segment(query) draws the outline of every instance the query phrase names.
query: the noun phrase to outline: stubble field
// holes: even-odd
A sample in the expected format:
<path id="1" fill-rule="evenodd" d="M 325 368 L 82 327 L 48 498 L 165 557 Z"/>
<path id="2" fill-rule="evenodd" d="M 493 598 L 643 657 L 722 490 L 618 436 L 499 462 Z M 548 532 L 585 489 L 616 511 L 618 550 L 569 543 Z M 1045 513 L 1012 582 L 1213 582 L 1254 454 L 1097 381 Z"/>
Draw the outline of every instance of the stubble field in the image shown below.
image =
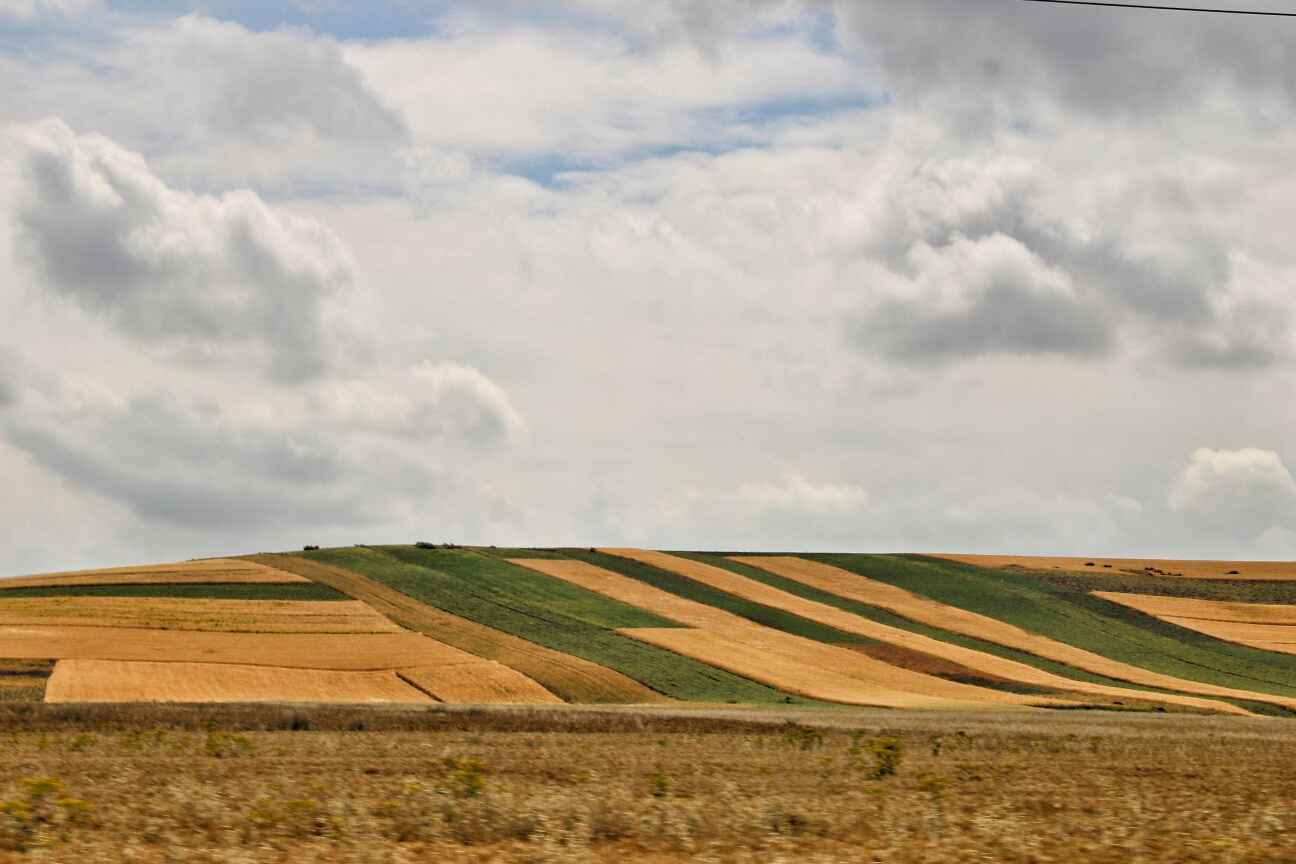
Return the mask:
<path id="1" fill-rule="evenodd" d="M 370 709 L 257 706 L 32 706 L 4 708 L 1 739 L 3 860 L 152 861 L 733 861 L 1280 861 L 1296 855 L 1296 729 L 1278 719 L 1083 712 L 929 713 L 868 710 L 625 708 Z"/>

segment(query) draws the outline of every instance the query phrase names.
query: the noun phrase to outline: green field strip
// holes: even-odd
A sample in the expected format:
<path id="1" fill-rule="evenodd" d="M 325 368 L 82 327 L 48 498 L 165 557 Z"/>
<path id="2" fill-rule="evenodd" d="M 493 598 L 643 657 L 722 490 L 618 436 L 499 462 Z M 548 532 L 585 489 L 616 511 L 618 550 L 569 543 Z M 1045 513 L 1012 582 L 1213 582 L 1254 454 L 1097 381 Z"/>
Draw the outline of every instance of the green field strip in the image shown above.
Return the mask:
<path id="1" fill-rule="evenodd" d="M 175 584 L 128 584 L 106 585 L 39 586 L 5 589 L 0 590 L 0 598 L 111 597 L 171 598 L 211 600 L 342 601 L 352 599 L 345 594 L 322 584 L 311 583 L 179 583 Z"/>
<path id="2" fill-rule="evenodd" d="M 865 645 L 879 644 L 876 640 L 841 631 L 826 625 L 811 621 L 786 611 L 747 600 L 693 580 L 638 561 L 598 552 L 574 550 L 564 550 L 567 557 L 585 562 L 642 582 L 679 597 L 725 611 L 766 627 L 826 644 L 847 643 Z"/>
<path id="3" fill-rule="evenodd" d="M 1288 697 L 1296 696 L 1296 656 L 1276 654 L 1226 643 L 1165 622 L 1102 599 L 1012 573 L 919 556 L 831 554 L 805 554 L 800 556 L 894 585 L 945 604 L 994 618 L 1128 665 L 1192 681 Z"/>
<path id="4" fill-rule="evenodd" d="M 828 704 L 793 696 L 660 648 L 623 636 L 612 629 L 623 627 L 679 627 L 673 623 L 545 575 L 471 550 L 425 550 L 412 547 L 361 547 L 294 553 L 317 561 L 361 573 L 426 604 L 532 642 L 611 668 L 667 696 L 686 701 L 716 703 L 821 705 Z"/>
<path id="5" fill-rule="evenodd" d="M 1026 652 L 916 622 L 881 608 L 836 596 L 788 579 L 730 560 L 715 553 L 703 553 L 671 551 L 670 554 L 719 567 L 805 599 L 825 604 L 873 621 L 951 644 L 1011 660 L 1073 680 L 1121 688 L 1151 694 L 1190 696 L 1197 698 L 1215 698 L 1257 713 L 1278 716 L 1296 716 L 1296 712 L 1275 705 L 1215 697 L 1205 697 L 1113 679 Z M 749 553 L 721 553 L 725 555 Z"/>

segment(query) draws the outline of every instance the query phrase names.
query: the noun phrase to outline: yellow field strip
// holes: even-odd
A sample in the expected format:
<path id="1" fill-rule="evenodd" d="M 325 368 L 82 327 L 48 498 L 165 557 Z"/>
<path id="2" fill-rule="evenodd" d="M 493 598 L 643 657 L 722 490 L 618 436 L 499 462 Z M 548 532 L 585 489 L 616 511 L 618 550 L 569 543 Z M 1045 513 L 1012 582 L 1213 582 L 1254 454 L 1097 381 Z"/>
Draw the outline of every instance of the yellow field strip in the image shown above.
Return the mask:
<path id="1" fill-rule="evenodd" d="M 928 554 L 928 556 L 991 569 L 1014 567 L 1044 570 L 1055 569 L 1093 574 L 1109 569 L 1123 571 L 1137 575 L 1168 576 L 1199 579 L 1267 580 L 1272 581 L 1296 580 L 1296 562 L 1244 561 L 1207 561 L 1191 560 L 1020 556 L 945 554 Z M 1147 571 L 1149 567 L 1161 572 Z"/>
<path id="2" fill-rule="evenodd" d="M 778 608 L 837 629 L 929 654 L 988 673 L 1023 683 L 1118 699 L 1134 698 L 1155 699 L 1166 703 L 1229 713 L 1250 713 L 1229 704 L 1192 696 L 1161 694 L 1142 694 L 1118 687 L 1082 682 L 1056 675 L 1025 664 L 955 645 L 872 621 L 825 604 L 803 599 L 723 569 L 660 552 L 632 549 L 605 549 L 601 551 L 646 563 L 695 580 L 751 601 Z M 1144 673 L 1171 682 L 1175 685 L 1155 684 L 1150 686 L 1210 696 L 1225 696 L 1296 707 L 1296 700 L 1202 685 L 1152 673 Z M 1200 687 L 1222 692 L 1203 693 L 1189 687 Z M 1126 667 L 1138 674 L 1144 671 Z"/>
<path id="3" fill-rule="evenodd" d="M 59 661 L 47 683 L 44 702 L 242 702 L 251 701 L 376 703 L 380 702 L 429 703 L 436 701 L 400 679 L 393 671 L 343 671 L 203 663 L 74 659 Z"/>
<path id="4" fill-rule="evenodd" d="M 122 584 L 300 583 L 311 581 L 298 575 L 246 560 L 217 558 L 177 563 L 55 573 L 0 579 L 0 590 L 14 588 L 33 587 Z"/>
<path id="5" fill-rule="evenodd" d="M 481 658 L 496 661 L 529 677 L 552 693 L 568 702 L 603 704 L 667 704 L 675 701 L 648 688 L 639 682 L 604 666 L 554 650 L 432 607 L 361 574 L 291 555 L 267 555 L 251 556 L 255 560 L 273 567 L 281 567 L 359 599 L 402 626 Z"/>
<path id="6" fill-rule="evenodd" d="M 1101 656 L 1052 639 L 1034 634 L 995 619 L 958 609 L 830 565 L 788 556 L 736 556 L 731 559 L 840 597 L 884 608 L 913 621 L 1019 650 L 1113 679 L 1140 685 L 1211 697 L 1243 699 L 1296 708 L 1296 699 L 1201 683 L 1149 671 Z M 745 579 L 718 568 L 711 568 L 737 579 Z"/>
<path id="7" fill-rule="evenodd" d="M 1296 606 L 1275 604 L 1261 604 L 1152 596 L 1113 592 L 1093 591 L 1093 595 L 1115 602 L 1159 618 L 1168 616 L 1216 621 L 1258 624 L 1283 625 L 1296 625 Z"/>
<path id="8" fill-rule="evenodd" d="M 725 657 L 721 668 L 787 692 L 851 704 L 893 707 L 927 707 L 927 700 L 936 699 L 953 708 L 956 702 L 965 708 L 1012 705 L 1069 704 L 1060 700 L 1014 694 L 953 682 L 894 666 L 848 649 L 824 644 L 757 624 L 733 614 L 665 592 L 637 580 L 579 561 L 559 559 L 519 559 L 510 561 L 697 630 L 683 631 L 672 628 L 633 628 L 623 632 L 711 664 L 694 650 Z M 753 659 L 744 659 L 733 654 L 733 645 L 745 646 Z M 770 657 L 784 658 L 776 665 L 767 662 Z M 703 632 L 714 635 L 719 641 L 695 634 Z M 913 702 L 914 696 L 921 696 L 922 706 Z"/>
<path id="9" fill-rule="evenodd" d="M 707 630 L 682 628 L 624 628 L 616 632 L 783 691 L 808 698 L 845 704 L 903 709 L 948 710 L 1002 710 L 1007 706 L 1003 702 L 943 698 L 867 685 L 857 678 L 823 669 L 808 662 L 801 662 L 784 654 L 764 651 Z M 1045 698 L 1034 698 L 1015 705 L 1076 704 Z"/>
<path id="10" fill-rule="evenodd" d="M 486 661 L 488 668 L 483 669 L 482 663 L 398 669 L 397 675 L 442 702 L 472 704 L 502 703 L 521 704 L 566 704 L 537 683 L 509 668 L 493 661 Z"/>
<path id="11" fill-rule="evenodd" d="M 402 629 L 361 601 L 313 601 L 235 600 L 121 597 L 6 598 L 0 591 L 0 626 L 82 626 L 259 633 L 398 633 Z"/>
<path id="12" fill-rule="evenodd" d="M 1166 622 L 1222 640 L 1259 649 L 1281 653 L 1296 654 L 1296 607 L 1283 605 L 1255 604 L 1146 596 L 1112 592 L 1092 592 L 1097 596 L 1136 609 Z"/>

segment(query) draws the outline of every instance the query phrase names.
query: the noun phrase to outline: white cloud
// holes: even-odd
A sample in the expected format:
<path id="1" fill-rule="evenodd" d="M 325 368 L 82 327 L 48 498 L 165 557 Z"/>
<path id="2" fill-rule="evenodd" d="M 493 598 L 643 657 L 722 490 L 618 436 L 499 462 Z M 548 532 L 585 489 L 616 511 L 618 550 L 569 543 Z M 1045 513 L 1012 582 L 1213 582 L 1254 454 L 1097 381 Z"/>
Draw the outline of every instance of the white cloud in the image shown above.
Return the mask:
<path id="1" fill-rule="evenodd" d="M 1248 493 L 1285 499 L 1296 499 L 1296 483 L 1277 452 L 1253 448 L 1246 448 L 1234 451 L 1199 448 L 1183 471 L 1167 500 L 1172 508 L 1178 510 L 1208 502 L 1212 498 Z"/>
<path id="2" fill-rule="evenodd" d="M 774 510 L 795 513 L 826 514 L 850 513 L 867 503 L 868 497 L 865 489 L 852 485 L 813 484 L 797 473 L 788 471 L 782 483 L 744 483 L 739 486 L 737 496 L 743 502 L 760 510 Z"/>
<path id="3" fill-rule="evenodd" d="M 0 0 L 0 17 L 9 17 L 21 20 L 29 20 L 43 13 L 52 13 L 66 16 L 79 14 L 100 5 L 98 0 Z"/>
<path id="4" fill-rule="evenodd" d="M 171 189 L 150 172 L 142 157 L 97 134 L 77 136 L 60 119 L 17 129 L 27 187 L 15 221 L 20 254 L 36 271 L 45 287 L 105 316 L 131 337 L 177 347 L 182 355 L 201 356 L 228 345 L 263 353 L 269 375 L 288 381 L 317 374 L 331 363 L 323 338 L 322 305 L 328 297 L 354 285 L 354 264 L 341 242 L 320 222 L 265 203 L 251 190 L 238 190 L 218 196 L 198 195 Z"/>

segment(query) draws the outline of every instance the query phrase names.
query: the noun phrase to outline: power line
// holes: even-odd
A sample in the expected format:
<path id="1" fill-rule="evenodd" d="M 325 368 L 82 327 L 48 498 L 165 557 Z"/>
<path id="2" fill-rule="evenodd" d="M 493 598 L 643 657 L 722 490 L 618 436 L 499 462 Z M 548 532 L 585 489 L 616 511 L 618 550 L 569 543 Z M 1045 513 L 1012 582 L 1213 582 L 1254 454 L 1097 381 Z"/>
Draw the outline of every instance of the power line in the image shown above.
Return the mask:
<path id="1" fill-rule="evenodd" d="M 1024 0 L 1024 2 L 1051 3 L 1061 5 L 1090 6 L 1168 11 L 1189 12 L 1276 17 L 1296 17 L 1296 12 L 1285 12 L 1192 7 L 1110 2 L 1098 2 L 1098 0 Z"/>

